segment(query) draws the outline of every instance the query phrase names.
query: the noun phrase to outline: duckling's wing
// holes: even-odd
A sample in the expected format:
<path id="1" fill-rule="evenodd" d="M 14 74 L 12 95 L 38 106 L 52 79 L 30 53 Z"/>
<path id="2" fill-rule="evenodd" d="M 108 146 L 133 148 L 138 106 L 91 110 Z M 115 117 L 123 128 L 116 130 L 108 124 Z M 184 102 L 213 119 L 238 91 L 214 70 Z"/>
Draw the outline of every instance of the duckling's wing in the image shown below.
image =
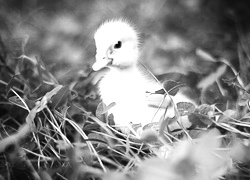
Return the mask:
<path id="1" fill-rule="evenodd" d="M 164 109 L 168 107 L 171 101 L 169 96 L 165 96 L 161 94 L 158 94 L 146 93 L 146 98 L 147 104 L 149 107 L 156 108 Z"/>
<path id="2" fill-rule="evenodd" d="M 138 62 L 137 67 L 140 72 L 144 78 L 146 83 L 146 91 L 150 93 L 153 93 L 157 91 L 162 89 L 162 85 L 161 84 L 154 76 L 148 68 L 147 70 L 147 68 L 142 62 Z"/>

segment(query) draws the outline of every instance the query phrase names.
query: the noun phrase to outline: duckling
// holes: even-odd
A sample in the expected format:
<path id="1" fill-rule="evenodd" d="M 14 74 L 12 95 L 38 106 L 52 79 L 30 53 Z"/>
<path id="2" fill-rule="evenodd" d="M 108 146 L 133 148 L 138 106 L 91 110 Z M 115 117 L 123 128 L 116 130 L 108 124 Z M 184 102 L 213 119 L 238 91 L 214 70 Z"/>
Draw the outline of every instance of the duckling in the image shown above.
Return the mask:
<path id="1" fill-rule="evenodd" d="M 136 124 L 140 124 L 143 126 L 153 121 L 157 110 L 155 107 L 153 112 L 148 103 L 148 94 L 145 92 L 154 92 L 159 89 L 162 89 L 162 86 L 145 72 L 142 67 L 139 60 L 140 56 L 139 47 L 139 35 L 135 27 L 129 22 L 123 19 L 117 19 L 104 22 L 97 30 L 94 35 L 94 37 L 96 48 L 96 60 L 92 67 L 95 72 L 105 67 L 109 68 L 107 72 L 99 82 L 99 91 L 101 99 L 106 105 L 110 105 L 111 103 L 115 103 L 115 106 L 108 111 L 113 114 L 116 126 L 121 127 L 126 127 L 130 125 L 130 123 Z M 161 113 L 159 117 L 163 114 L 161 111 Z M 161 101 L 157 104 L 160 105 Z M 159 118 L 155 121 L 159 120 Z"/>

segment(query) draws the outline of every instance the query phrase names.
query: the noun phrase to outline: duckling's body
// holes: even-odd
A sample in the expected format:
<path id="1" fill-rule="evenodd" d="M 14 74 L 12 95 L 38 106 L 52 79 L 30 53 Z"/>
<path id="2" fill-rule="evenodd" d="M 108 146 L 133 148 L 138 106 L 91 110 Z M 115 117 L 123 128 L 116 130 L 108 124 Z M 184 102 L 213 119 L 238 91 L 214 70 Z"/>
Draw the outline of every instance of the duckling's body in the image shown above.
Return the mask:
<path id="1" fill-rule="evenodd" d="M 147 83 L 145 79 L 136 66 L 133 66 L 123 70 L 116 68 L 110 68 L 110 69 L 100 82 L 99 86 L 101 99 L 107 105 L 108 105 L 114 102 L 116 103 L 115 106 L 110 109 L 110 113 L 113 113 L 115 120 L 116 125 L 125 125 L 131 122 L 135 124 L 149 121 L 147 114 L 146 90 Z"/>
<path id="2" fill-rule="evenodd" d="M 109 69 L 99 83 L 99 88 L 101 99 L 106 105 L 110 105 L 112 102 L 116 104 L 109 111 L 109 113 L 113 113 L 115 122 L 117 126 L 129 126 L 130 122 L 134 124 L 141 123 L 143 126 L 153 121 L 160 121 L 160 117 L 164 114 L 164 110 L 158 111 L 157 108 L 151 108 L 148 103 L 148 94 L 145 92 L 153 92 L 160 89 L 161 85 L 157 83 L 154 79 L 145 73 L 139 62 L 139 42 L 138 33 L 132 25 L 126 21 L 121 19 L 113 20 L 103 23 L 96 32 L 94 37 L 96 45 L 96 61 L 92 67 L 96 72 L 105 66 Z M 160 105 L 164 97 L 162 95 L 158 101 L 153 103 L 156 107 Z M 156 117 L 155 117 L 157 110 L 158 112 Z"/>

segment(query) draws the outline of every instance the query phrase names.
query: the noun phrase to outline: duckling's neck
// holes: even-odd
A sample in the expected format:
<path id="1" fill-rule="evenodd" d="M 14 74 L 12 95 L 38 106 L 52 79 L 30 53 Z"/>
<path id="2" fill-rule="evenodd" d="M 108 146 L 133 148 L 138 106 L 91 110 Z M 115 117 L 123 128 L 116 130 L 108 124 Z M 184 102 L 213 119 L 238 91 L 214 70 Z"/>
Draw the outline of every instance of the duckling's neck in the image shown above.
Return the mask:
<path id="1" fill-rule="evenodd" d="M 112 70 L 119 71 L 129 71 L 133 69 L 136 69 L 138 65 L 138 63 L 132 63 L 134 64 L 129 64 L 115 65 L 108 66 L 108 67 L 112 72 Z"/>

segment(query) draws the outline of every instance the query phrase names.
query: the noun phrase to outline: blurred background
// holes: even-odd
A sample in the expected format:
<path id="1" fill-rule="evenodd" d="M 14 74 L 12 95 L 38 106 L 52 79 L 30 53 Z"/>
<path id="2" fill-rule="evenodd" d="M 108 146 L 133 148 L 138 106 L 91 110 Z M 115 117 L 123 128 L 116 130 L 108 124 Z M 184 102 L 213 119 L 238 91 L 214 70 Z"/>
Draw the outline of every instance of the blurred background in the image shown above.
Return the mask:
<path id="1" fill-rule="evenodd" d="M 248 57 L 249 49 L 249 31 L 250 1 L 244 0 L 237 1 L 229 0 L 153 0 L 125 0 L 70 0 L 45 0 L 41 1 L 37 0 L 2 0 L 0 3 L 0 35 L 1 39 L 8 51 L 7 64 L 14 66 L 16 63 L 15 58 L 23 54 L 33 58 L 38 58 L 42 60 L 49 70 L 58 80 L 61 84 L 65 84 L 80 73 L 90 68 L 94 61 L 95 51 L 93 36 L 95 31 L 101 23 L 107 19 L 122 17 L 128 19 L 135 24 L 140 33 L 142 45 L 141 46 L 141 59 L 157 77 L 164 79 L 166 75 L 173 72 L 182 74 L 186 79 L 187 83 L 195 88 L 200 80 L 207 75 L 214 72 L 220 64 L 206 60 L 197 54 L 197 50 L 201 49 L 208 54 L 215 58 L 222 57 L 228 60 L 238 71 L 244 66 L 243 79 L 248 80 L 247 65 L 249 58 L 240 58 L 244 61 L 239 61 L 239 56 L 244 56 Z"/>

